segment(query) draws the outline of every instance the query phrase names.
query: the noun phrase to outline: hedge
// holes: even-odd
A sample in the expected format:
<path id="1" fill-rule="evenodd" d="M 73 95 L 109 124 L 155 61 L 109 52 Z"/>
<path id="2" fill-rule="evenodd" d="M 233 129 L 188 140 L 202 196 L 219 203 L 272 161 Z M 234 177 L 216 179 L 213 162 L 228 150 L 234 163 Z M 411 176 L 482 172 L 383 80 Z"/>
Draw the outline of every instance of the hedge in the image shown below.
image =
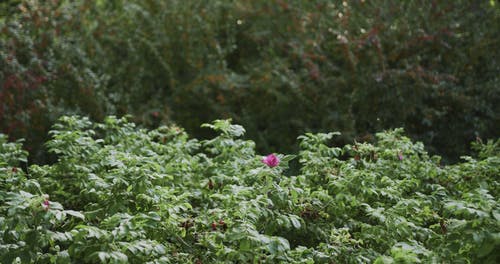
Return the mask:
<path id="1" fill-rule="evenodd" d="M 327 1 L 283 0 L 229 1 L 159 0 L 53 1 L 10 1 L 2 4 L 9 13 L 0 13 L 0 129 L 13 139 L 25 138 L 34 160 L 48 162 L 42 144 L 52 123 L 65 114 L 81 114 L 99 122 L 109 115 L 133 115 L 135 121 L 146 127 L 176 123 L 196 137 L 207 138 L 214 135 L 199 128 L 199 124 L 222 118 L 231 118 L 246 127 L 248 136 L 257 142 L 260 151 L 296 151 L 295 137 L 306 132 L 344 131 L 337 143 L 371 142 L 379 130 L 404 127 L 411 138 L 424 142 L 431 153 L 439 153 L 448 162 L 458 161 L 459 156 L 469 152 L 469 141 L 498 137 L 500 129 L 499 40 L 500 11 L 495 1 Z"/>

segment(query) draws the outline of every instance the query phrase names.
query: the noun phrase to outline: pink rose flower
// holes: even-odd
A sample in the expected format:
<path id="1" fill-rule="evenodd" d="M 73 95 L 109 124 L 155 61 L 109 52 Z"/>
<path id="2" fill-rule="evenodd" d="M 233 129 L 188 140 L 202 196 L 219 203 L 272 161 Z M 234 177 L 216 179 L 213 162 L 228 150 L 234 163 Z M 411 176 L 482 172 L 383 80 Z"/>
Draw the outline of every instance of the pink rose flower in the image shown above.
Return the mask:
<path id="1" fill-rule="evenodd" d="M 262 162 L 266 164 L 267 165 L 272 168 L 278 166 L 280 162 L 280 160 L 276 155 L 272 154 L 270 154 L 262 159 Z"/>
<path id="2" fill-rule="evenodd" d="M 46 211 L 48 211 L 49 207 L 50 207 L 50 203 L 49 200 L 44 200 L 42 204 L 43 209 Z"/>

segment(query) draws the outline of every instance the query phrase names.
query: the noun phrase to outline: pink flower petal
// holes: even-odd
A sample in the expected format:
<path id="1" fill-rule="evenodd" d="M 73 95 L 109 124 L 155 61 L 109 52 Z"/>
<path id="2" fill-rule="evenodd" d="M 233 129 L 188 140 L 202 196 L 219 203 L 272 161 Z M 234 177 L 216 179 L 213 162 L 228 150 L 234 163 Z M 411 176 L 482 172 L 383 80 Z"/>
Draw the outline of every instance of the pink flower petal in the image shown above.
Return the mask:
<path id="1" fill-rule="evenodd" d="M 261 161 L 265 164 L 272 168 L 278 166 L 280 162 L 280 160 L 277 156 L 273 154 L 269 154 L 268 156 L 264 157 Z"/>
<path id="2" fill-rule="evenodd" d="M 43 209 L 46 211 L 50 208 L 50 202 L 48 200 L 44 200 L 42 204 Z"/>

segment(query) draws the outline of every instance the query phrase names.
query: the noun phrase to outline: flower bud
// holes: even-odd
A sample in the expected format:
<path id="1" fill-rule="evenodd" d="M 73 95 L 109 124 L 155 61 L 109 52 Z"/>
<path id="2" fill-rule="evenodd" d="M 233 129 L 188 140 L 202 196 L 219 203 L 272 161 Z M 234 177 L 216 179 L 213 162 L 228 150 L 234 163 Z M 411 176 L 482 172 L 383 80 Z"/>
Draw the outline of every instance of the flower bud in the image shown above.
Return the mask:
<path id="1" fill-rule="evenodd" d="M 42 202 L 42 206 L 45 211 L 48 211 L 50 207 L 50 203 L 49 200 L 45 200 Z"/>

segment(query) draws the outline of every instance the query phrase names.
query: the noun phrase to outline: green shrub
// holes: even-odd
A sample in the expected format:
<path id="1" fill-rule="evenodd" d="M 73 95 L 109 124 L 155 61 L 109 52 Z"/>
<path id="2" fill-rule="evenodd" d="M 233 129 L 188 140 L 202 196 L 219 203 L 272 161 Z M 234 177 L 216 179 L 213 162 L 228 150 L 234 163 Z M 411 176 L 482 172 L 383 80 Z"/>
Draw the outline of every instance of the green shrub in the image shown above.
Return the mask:
<path id="1" fill-rule="evenodd" d="M 499 176 L 500 170 L 499 140 L 485 144 L 475 143 L 480 158 L 465 157 L 462 163 L 450 166 L 440 165 L 440 157 L 428 155 L 422 143 L 413 143 L 398 129 L 377 134 L 376 144 L 358 143 L 341 147 L 331 146 L 332 139 L 340 133 L 314 134 L 309 133 L 299 137 L 301 151 L 296 155 L 277 155 L 281 162 L 277 167 L 270 167 L 263 163 L 252 141 L 239 139 L 246 130 L 223 119 L 203 126 L 219 132 L 218 136 L 205 140 L 190 139 L 179 127 L 161 127 L 151 130 L 141 129 L 123 118 L 108 117 L 101 123 L 92 123 L 88 118 L 62 117 L 54 127 L 46 146 L 58 159 L 53 165 L 34 165 L 21 169 L 19 164 L 26 161 L 27 155 L 19 143 L 8 143 L 5 136 L 0 136 L 0 262 L 7 263 L 259 263 L 495 263 L 499 260 L 500 230 Z M 299 160 L 301 168 L 297 174 L 287 175 L 288 165 L 294 158 Z"/>

